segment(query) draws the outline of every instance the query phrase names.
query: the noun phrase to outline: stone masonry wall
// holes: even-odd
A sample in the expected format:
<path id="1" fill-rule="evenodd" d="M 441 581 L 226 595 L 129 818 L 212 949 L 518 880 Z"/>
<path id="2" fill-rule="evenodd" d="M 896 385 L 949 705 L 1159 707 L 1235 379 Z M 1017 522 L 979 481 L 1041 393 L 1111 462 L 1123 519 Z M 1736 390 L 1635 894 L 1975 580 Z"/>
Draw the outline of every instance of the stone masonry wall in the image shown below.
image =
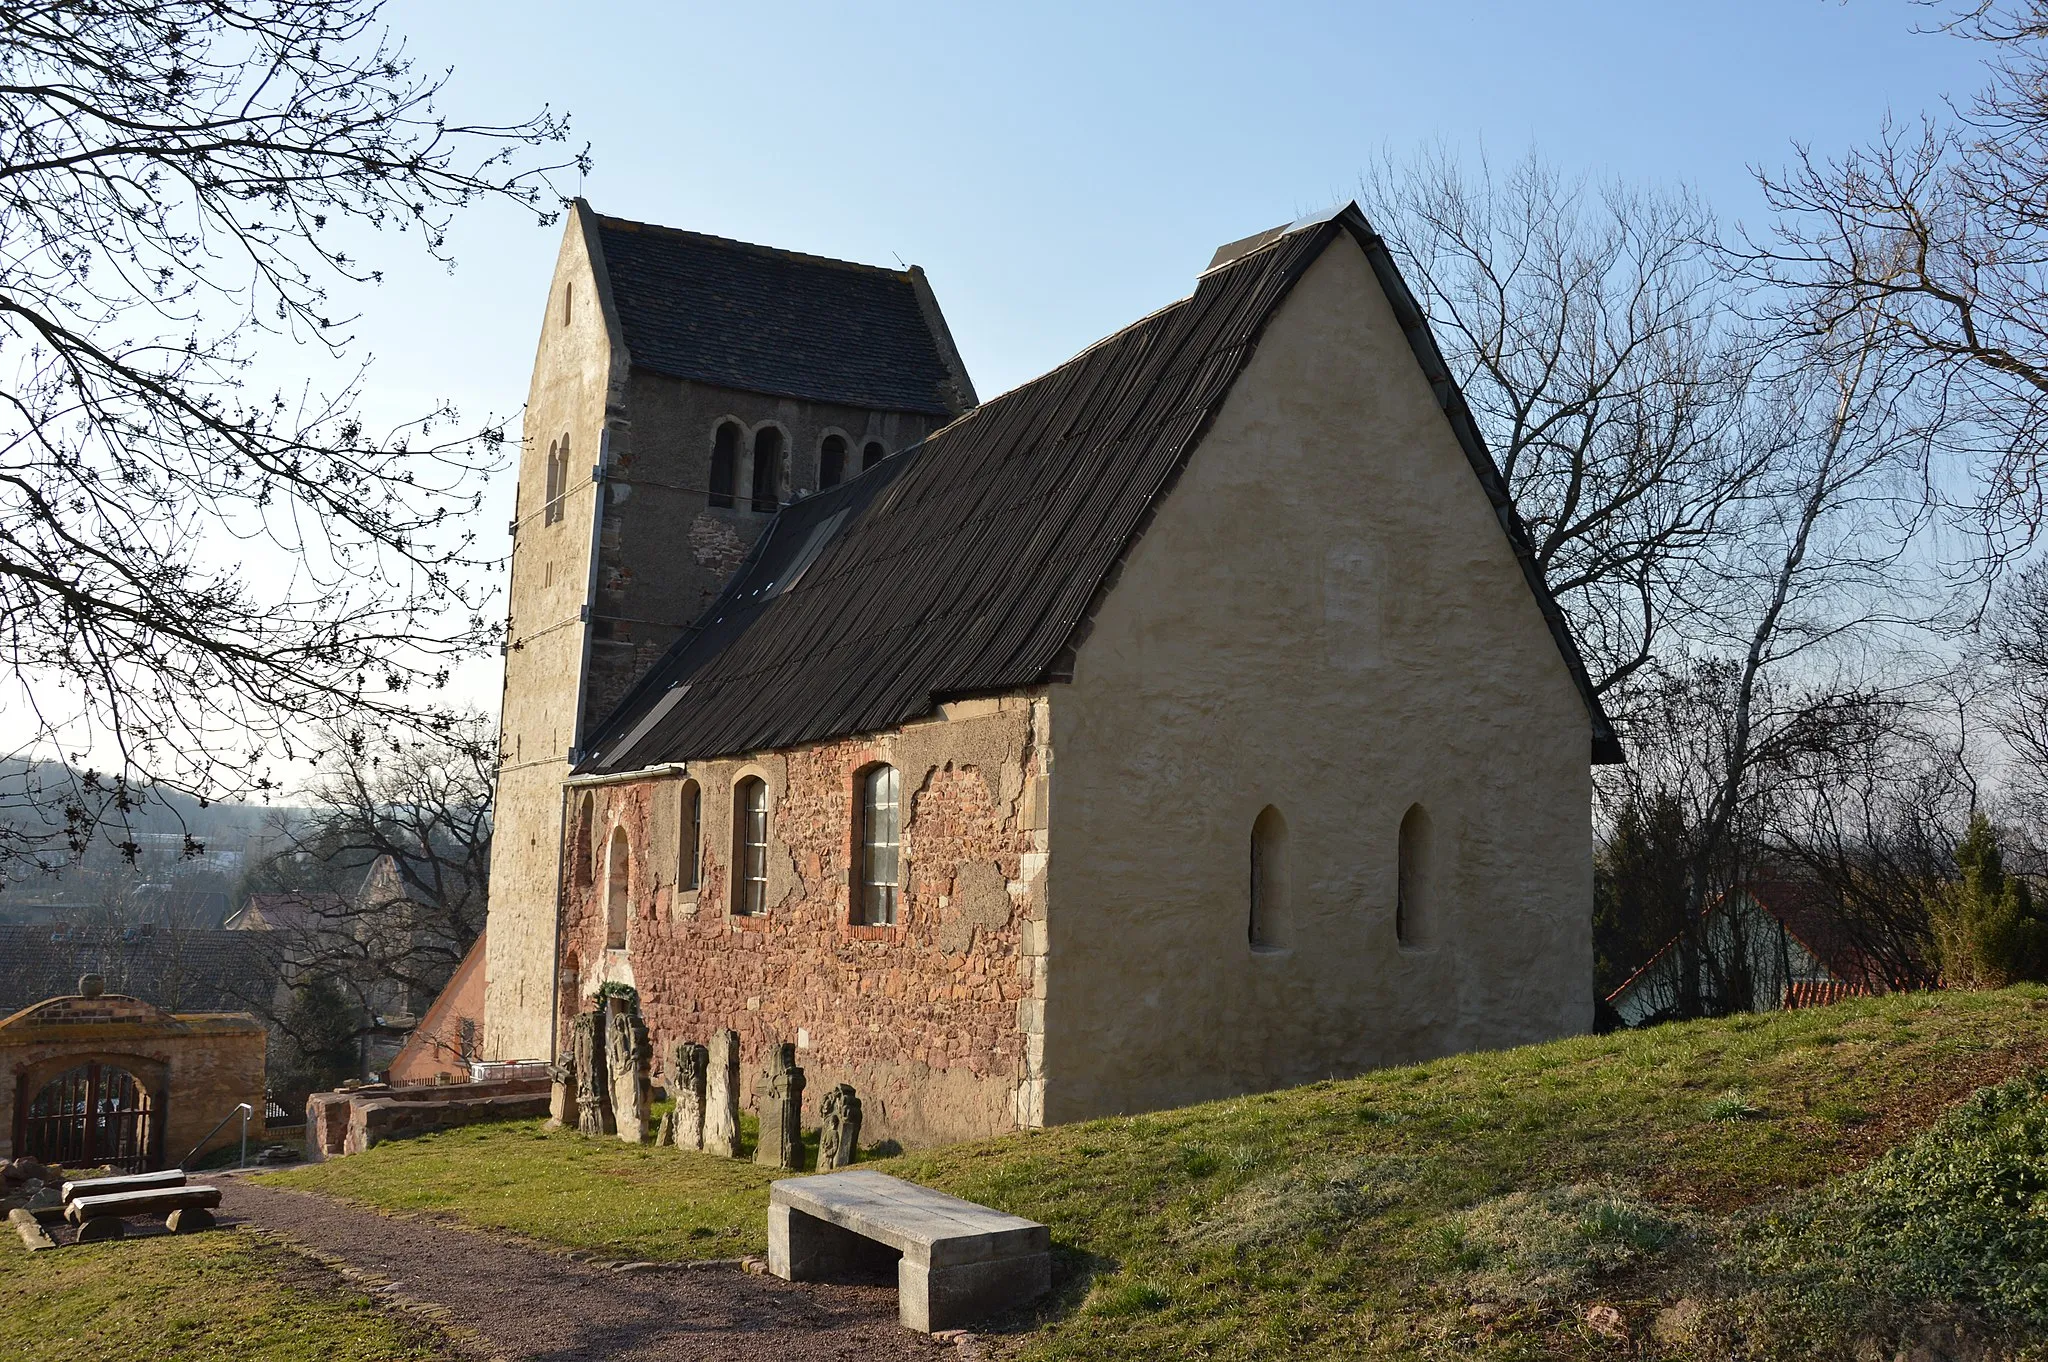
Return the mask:
<path id="1" fill-rule="evenodd" d="M 743 1038 L 743 1085 L 748 1093 L 771 1045 L 796 1043 L 813 1102 L 841 1080 L 861 1090 L 869 1136 L 917 1142 L 981 1137 L 1032 1123 L 1043 981 L 1044 785 L 1052 753 L 1043 738 L 1045 704 L 1022 696 L 950 706 L 940 718 L 892 732 L 689 766 L 703 796 L 700 888 L 678 888 L 680 818 L 687 779 L 672 777 L 596 786 L 578 795 L 564 863 L 563 1023 L 607 979 L 635 985 L 659 1055 L 676 1039 L 703 1039 L 729 1025 Z M 857 777 L 877 760 L 897 766 L 903 791 L 902 896 L 895 926 L 850 923 Z M 729 914 L 734 786 L 748 774 L 765 779 L 770 798 L 768 909 L 756 918 Z M 610 838 L 622 829 L 632 851 L 627 948 L 606 950 L 604 902 Z"/>

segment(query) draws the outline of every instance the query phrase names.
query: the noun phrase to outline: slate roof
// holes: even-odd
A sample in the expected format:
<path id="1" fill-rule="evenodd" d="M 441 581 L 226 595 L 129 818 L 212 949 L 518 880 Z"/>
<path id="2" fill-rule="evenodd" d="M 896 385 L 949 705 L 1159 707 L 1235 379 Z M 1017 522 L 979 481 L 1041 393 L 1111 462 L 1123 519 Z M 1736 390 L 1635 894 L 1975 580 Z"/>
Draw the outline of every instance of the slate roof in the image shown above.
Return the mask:
<path id="1" fill-rule="evenodd" d="M 578 773 L 618 772 L 886 729 L 928 713 L 937 702 L 1067 678 L 1087 621 L 1125 554 L 1179 474 L 1290 288 L 1339 233 L 1349 232 L 1365 249 L 1511 541 L 1592 717 L 1594 760 L 1621 760 L 1620 750 L 1494 466 L 1384 245 L 1355 207 L 1273 239 L 1203 275 L 1194 294 L 1116 333 L 1050 373 L 987 403 L 861 476 L 781 510 L 722 595 L 595 731 Z"/>
<path id="2" fill-rule="evenodd" d="M 872 409 L 949 416 L 973 404 L 973 393 L 921 273 L 856 264 L 592 214 L 611 293 L 634 366 L 669 375 L 741 390 Z"/>
<path id="3" fill-rule="evenodd" d="M 241 1012 L 268 1002 L 276 984 L 278 963 L 264 934 L 230 930 L 58 931 L 49 926 L 0 925 L 0 1017 L 53 997 L 75 994 L 80 976 L 93 971 L 104 975 L 106 992 L 137 997 L 173 1012 Z"/>

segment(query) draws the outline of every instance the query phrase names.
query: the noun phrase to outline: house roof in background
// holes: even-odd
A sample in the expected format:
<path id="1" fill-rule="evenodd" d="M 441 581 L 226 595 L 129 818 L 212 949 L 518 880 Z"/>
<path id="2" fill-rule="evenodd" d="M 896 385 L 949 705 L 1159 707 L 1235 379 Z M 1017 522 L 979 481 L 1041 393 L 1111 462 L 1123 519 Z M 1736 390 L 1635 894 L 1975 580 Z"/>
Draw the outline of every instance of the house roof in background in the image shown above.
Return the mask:
<path id="1" fill-rule="evenodd" d="M 1274 313 L 1310 264 L 1346 232 L 1364 249 L 1506 532 L 1593 722 L 1593 760 L 1620 760 L 1620 749 L 1493 465 L 1383 244 L 1354 206 L 1265 242 L 1201 276 L 1194 294 L 1123 329 L 1048 374 L 990 401 L 860 476 L 781 510 L 720 597 L 595 731 L 578 773 L 621 772 L 897 727 L 948 699 L 1006 691 L 1064 677 L 1100 598 L 1203 435 Z"/>
<path id="2" fill-rule="evenodd" d="M 352 899 L 336 891 L 285 891 L 250 894 L 241 909 L 227 919 L 226 928 L 237 931 L 265 930 L 303 933 L 345 926 Z"/>
<path id="3" fill-rule="evenodd" d="M 108 993 L 136 997 L 172 1012 L 244 1011 L 267 1001 L 278 977 L 274 945 L 260 933 L 226 930 L 131 929 L 127 932 L 55 931 L 49 926 L 0 925 L 0 1017 L 45 1000 L 75 994 L 82 974 L 101 973 Z"/>
<path id="4" fill-rule="evenodd" d="M 973 391 L 927 283 L 916 267 L 896 271 L 592 214 L 603 267 L 633 365 L 660 373 L 729 388 L 871 409 L 950 416 L 974 404 Z"/>

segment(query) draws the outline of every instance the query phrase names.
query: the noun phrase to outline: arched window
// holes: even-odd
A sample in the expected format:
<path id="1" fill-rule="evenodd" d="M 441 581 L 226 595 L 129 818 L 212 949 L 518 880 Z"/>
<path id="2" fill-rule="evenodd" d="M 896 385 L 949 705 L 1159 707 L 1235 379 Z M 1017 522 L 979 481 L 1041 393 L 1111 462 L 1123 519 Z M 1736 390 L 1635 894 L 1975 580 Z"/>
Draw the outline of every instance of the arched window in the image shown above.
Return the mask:
<path id="1" fill-rule="evenodd" d="M 780 465 L 783 446 L 782 432 L 777 427 L 767 426 L 756 432 L 753 449 L 752 492 L 752 509 L 758 512 L 773 512 L 779 504 L 780 480 Z"/>
<path id="2" fill-rule="evenodd" d="M 1248 937 L 1254 951 L 1284 950 L 1293 947 L 1292 911 L 1288 893 L 1287 836 L 1286 823 L 1276 808 L 1268 805 L 1254 820 L 1250 845 L 1250 893 Z"/>
<path id="3" fill-rule="evenodd" d="M 900 777 L 894 766 L 876 765 L 861 774 L 857 836 L 859 844 L 857 891 L 854 920 L 865 925 L 891 925 L 897 920 L 900 856 Z"/>
<path id="4" fill-rule="evenodd" d="M 848 445 L 844 437 L 833 433 L 825 437 L 820 446 L 820 465 L 819 486 L 820 490 L 835 486 L 844 479 Z"/>
<path id="5" fill-rule="evenodd" d="M 686 781 L 683 786 L 680 799 L 679 858 L 677 884 L 680 890 L 689 891 L 699 888 L 701 831 L 701 790 L 696 781 Z"/>
<path id="6" fill-rule="evenodd" d="M 1401 822 L 1398 839 L 1396 925 L 1398 942 L 1405 947 L 1426 947 L 1434 944 L 1436 923 L 1434 847 L 1431 819 L 1418 803 L 1409 809 Z"/>
<path id="7" fill-rule="evenodd" d="M 551 442 L 548 457 L 543 524 L 556 523 L 564 518 L 564 501 L 568 480 L 569 437 L 565 434 L 558 442 Z"/>
<path id="8" fill-rule="evenodd" d="M 593 796 L 586 792 L 580 801 L 571 848 L 573 882 L 580 888 L 587 888 L 592 884 L 595 873 L 592 842 Z"/>
<path id="9" fill-rule="evenodd" d="M 872 468 L 886 457 L 886 451 L 881 442 L 871 441 L 864 446 L 861 467 L 863 472 Z"/>
<path id="10" fill-rule="evenodd" d="M 754 915 L 765 911 L 766 898 L 768 821 L 767 790 L 764 782 L 756 777 L 746 777 L 734 789 L 734 825 L 735 835 L 733 912 L 742 915 Z"/>
<path id="11" fill-rule="evenodd" d="M 610 840 L 607 862 L 605 890 L 606 922 L 607 949 L 624 949 L 627 944 L 631 859 L 627 835 L 624 829 L 615 829 Z"/>
<path id="12" fill-rule="evenodd" d="M 709 478 L 709 506 L 728 508 L 733 507 L 742 434 L 741 428 L 734 422 L 723 422 L 716 428 Z"/>

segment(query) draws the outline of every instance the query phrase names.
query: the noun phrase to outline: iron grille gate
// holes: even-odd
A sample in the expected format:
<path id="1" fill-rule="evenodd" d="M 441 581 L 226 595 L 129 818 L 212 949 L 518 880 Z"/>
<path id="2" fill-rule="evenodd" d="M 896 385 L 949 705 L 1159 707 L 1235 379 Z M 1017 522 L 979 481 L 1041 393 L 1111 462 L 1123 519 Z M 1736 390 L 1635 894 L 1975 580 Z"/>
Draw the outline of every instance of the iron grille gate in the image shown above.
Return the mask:
<path id="1" fill-rule="evenodd" d="M 44 1162 L 80 1168 L 107 1165 L 122 1173 L 147 1171 L 154 1152 L 155 1120 L 149 1093 L 131 1073 L 118 1067 L 93 1062 L 65 1071 L 43 1087 L 31 1101 L 24 1120 L 23 1151 Z"/>

